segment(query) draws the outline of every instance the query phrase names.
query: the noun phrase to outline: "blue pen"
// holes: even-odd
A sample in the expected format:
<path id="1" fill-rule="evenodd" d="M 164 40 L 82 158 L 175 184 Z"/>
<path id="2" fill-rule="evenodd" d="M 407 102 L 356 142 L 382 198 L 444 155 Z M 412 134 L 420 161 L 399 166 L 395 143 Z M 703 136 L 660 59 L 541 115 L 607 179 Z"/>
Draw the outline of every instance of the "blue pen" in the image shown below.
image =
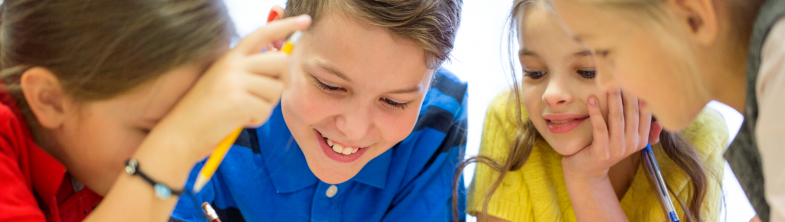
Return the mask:
<path id="1" fill-rule="evenodd" d="M 646 144 L 648 145 L 642 150 L 649 172 L 652 176 L 655 181 L 655 185 L 663 203 L 665 209 L 671 222 L 679 222 L 679 219 L 672 201 L 670 197 L 666 186 L 650 144 Z"/>

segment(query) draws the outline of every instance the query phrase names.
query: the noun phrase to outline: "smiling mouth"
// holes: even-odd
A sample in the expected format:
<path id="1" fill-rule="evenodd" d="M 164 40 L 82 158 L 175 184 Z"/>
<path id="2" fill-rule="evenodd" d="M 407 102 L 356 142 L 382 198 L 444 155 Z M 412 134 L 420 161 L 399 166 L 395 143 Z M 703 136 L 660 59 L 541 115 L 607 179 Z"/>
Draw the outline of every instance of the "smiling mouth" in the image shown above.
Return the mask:
<path id="1" fill-rule="evenodd" d="M 560 121 L 548 120 L 548 121 L 553 124 L 562 124 L 570 122 L 575 120 L 577 119 L 570 119 L 566 120 L 562 120 Z"/>
<path id="2" fill-rule="evenodd" d="M 345 155 L 350 155 L 354 153 L 358 152 L 359 149 L 362 149 L 362 147 L 350 147 L 341 145 L 333 142 L 333 141 L 326 137 L 322 137 L 325 141 L 329 147 L 331 147 L 334 152 Z"/>

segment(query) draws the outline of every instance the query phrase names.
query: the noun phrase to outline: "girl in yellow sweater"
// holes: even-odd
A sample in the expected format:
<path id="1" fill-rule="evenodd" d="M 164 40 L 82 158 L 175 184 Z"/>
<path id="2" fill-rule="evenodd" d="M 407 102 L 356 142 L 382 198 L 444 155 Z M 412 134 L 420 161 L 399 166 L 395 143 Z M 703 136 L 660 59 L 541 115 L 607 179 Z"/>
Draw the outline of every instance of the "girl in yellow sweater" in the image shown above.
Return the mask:
<path id="1" fill-rule="evenodd" d="M 662 126 L 653 120 L 644 102 L 617 90 L 603 91 L 594 83 L 595 67 L 592 53 L 568 35 L 546 1 L 538 0 L 515 0 L 511 16 L 511 30 L 517 30 L 520 46 L 519 55 L 524 74 L 520 82 L 514 81 L 513 90 L 500 94 L 490 105 L 485 121 L 480 156 L 467 160 L 463 165 L 479 161 L 470 189 L 467 211 L 485 221 L 666 221 L 666 214 L 639 150 L 651 143 L 672 200 L 682 221 L 717 221 L 721 197 L 721 177 L 724 164 L 722 154 L 727 142 L 727 133 L 724 121 L 716 111 L 705 109 L 688 128 L 678 133 L 661 132 Z"/>

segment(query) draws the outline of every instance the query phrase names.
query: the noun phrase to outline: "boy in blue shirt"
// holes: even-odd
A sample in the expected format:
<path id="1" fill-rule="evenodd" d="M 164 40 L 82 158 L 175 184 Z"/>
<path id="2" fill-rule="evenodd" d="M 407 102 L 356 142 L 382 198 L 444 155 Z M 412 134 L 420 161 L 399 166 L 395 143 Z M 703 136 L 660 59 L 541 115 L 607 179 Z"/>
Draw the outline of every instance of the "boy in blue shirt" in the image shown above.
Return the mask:
<path id="1" fill-rule="evenodd" d="M 244 130 L 209 183 L 196 196 L 182 196 L 173 215 L 173 220 L 202 221 L 201 203 L 209 202 L 223 221 L 440 221 L 464 220 L 464 187 L 458 190 L 459 218 L 453 218 L 451 187 L 457 164 L 462 160 L 465 147 L 467 124 L 466 118 L 467 86 L 448 71 L 438 69 L 452 49 L 460 18 L 461 0 L 409 1 L 377 0 L 288 0 L 285 13 L 279 6 L 270 11 L 276 19 L 304 14 L 312 15 L 313 22 L 291 54 L 288 64 L 280 64 L 289 67 L 289 84 L 267 122 L 259 128 Z M 187 188 L 191 189 L 203 162 L 193 169 Z"/>

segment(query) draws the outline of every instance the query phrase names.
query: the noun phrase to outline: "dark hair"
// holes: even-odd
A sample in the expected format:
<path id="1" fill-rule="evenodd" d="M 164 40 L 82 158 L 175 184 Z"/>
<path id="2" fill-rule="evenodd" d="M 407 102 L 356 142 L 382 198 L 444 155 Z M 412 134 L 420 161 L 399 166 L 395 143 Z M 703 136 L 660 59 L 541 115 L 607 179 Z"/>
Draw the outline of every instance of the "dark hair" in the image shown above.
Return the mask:
<path id="1" fill-rule="evenodd" d="M 467 165 L 475 162 L 484 164 L 500 174 L 483 198 L 482 213 L 487 216 L 487 206 L 492 195 L 502 182 L 508 172 L 520 169 L 525 163 L 534 147 L 534 143 L 542 137 L 529 119 L 524 119 L 522 113 L 523 101 L 521 97 L 521 92 L 518 77 L 512 72 L 512 89 L 507 98 L 512 106 L 514 113 L 510 116 L 514 117 L 512 124 L 516 129 L 513 145 L 509 150 L 509 154 L 504 162 L 485 156 L 479 156 L 468 158 L 460 163 L 453 184 L 453 214 L 457 218 L 457 181 L 463 170 Z M 683 220 L 702 222 L 700 210 L 706 194 L 708 179 L 699 155 L 691 144 L 681 133 L 663 131 L 660 136 L 660 142 L 663 152 L 691 179 L 689 190 L 692 194 L 690 200 L 682 200 L 676 197 L 678 204 L 688 217 Z M 512 41 L 516 41 L 517 30 L 519 23 L 518 19 L 523 19 L 525 12 L 535 6 L 542 6 L 546 8 L 552 8 L 546 0 L 514 0 L 513 8 L 508 18 L 509 30 L 508 40 L 512 46 Z M 508 48 L 510 71 L 515 65 L 513 49 Z M 654 190 L 654 181 L 648 173 L 647 177 Z M 646 163 L 642 154 L 639 163 Z M 668 184 L 667 188 L 671 193 L 675 193 Z"/>
<path id="2" fill-rule="evenodd" d="M 77 102 L 84 102 L 112 98 L 144 83 L 155 79 L 167 71 L 190 62 L 209 59 L 216 56 L 220 49 L 227 47 L 234 30 L 223 2 L 215 0 L 68 0 L 6 0 L 2 5 L 2 23 L 0 27 L 0 76 L 28 120 L 36 120 L 30 115 L 20 84 L 20 78 L 25 71 L 33 67 L 43 67 L 54 73 L 65 92 Z"/>
<path id="3" fill-rule="evenodd" d="M 336 9 L 364 20 L 371 24 L 389 29 L 393 34 L 412 40 L 425 49 L 426 64 L 429 68 L 436 69 L 447 59 L 453 48 L 456 33 L 460 24 L 460 17 L 463 0 L 410 0 L 406 1 L 394 0 L 288 0 L 286 6 L 286 16 L 295 16 L 308 13 L 313 19 L 312 27 L 318 22 L 325 12 L 331 9 Z"/>

